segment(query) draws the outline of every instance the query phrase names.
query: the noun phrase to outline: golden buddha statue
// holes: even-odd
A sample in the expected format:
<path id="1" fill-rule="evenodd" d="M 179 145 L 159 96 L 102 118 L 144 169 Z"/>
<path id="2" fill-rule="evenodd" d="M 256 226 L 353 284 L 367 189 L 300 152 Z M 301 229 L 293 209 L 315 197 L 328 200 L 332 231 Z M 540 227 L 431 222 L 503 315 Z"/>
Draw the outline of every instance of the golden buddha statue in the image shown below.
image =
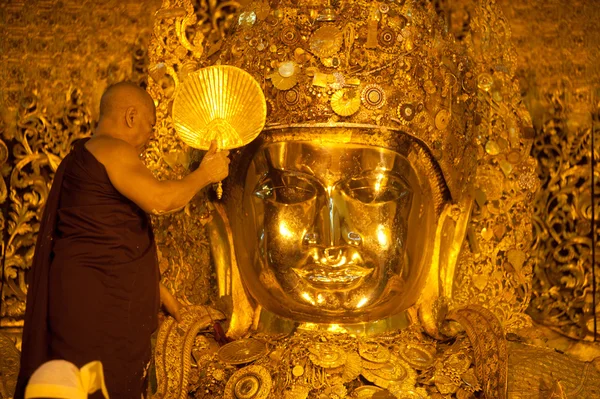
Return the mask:
<path id="1" fill-rule="evenodd" d="M 163 83 L 166 76 L 175 89 L 191 70 L 210 65 L 234 65 L 252 74 L 261 85 L 268 103 L 267 124 L 258 139 L 232 154 L 231 171 L 222 202 L 215 202 L 211 221 L 207 224 L 219 292 L 215 307 L 191 305 L 183 312 L 183 323 L 166 320 L 159 331 L 156 348 L 157 398 L 389 398 L 560 397 L 564 392 L 598 393 L 600 373 L 595 367 L 517 342 L 507 342 L 505 336 L 531 324 L 524 312 L 529 300 L 531 261 L 527 253 L 531 242 L 530 200 L 538 185 L 530 155 L 531 123 L 520 99 L 507 27 L 491 2 L 474 2 L 470 9 L 470 33 L 458 41 L 446 27 L 449 21 L 432 4 L 409 1 L 248 1 L 233 24 L 235 29 L 214 47 L 204 50 L 199 29 L 189 38 L 195 21 L 192 3 L 186 0 L 164 0 L 151 48 L 152 68 L 149 88 L 166 128 L 156 141 L 178 146 L 170 117 L 173 90 Z M 209 327 L 223 319 L 231 342 L 219 348 L 220 332 Z M 568 370 L 579 369 L 580 375 L 545 380 Z M 179 44 L 169 45 L 175 35 Z"/>

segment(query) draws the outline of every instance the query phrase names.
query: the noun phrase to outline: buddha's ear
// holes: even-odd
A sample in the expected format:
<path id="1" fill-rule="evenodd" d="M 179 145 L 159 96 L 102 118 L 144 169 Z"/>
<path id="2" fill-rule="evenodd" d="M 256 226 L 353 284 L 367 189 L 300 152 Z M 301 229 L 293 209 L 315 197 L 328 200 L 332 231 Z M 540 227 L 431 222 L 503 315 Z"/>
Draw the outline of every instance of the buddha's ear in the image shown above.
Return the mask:
<path id="1" fill-rule="evenodd" d="M 227 336 L 234 339 L 242 337 L 251 328 L 256 310 L 243 286 L 235 254 L 231 228 L 223 205 L 216 202 L 212 204 L 214 210 L 211 221 L 206 225 L 209 236 L 211 251 L 215 267 L 218 285 L 219 302 L 226 304 L 227 309 L 223 309 L 230 319 Z"/>
<path id="2" fill-rule="evenodd" d="M 442 211 L 438 219 L 434 246 L 431 264 L 425 287 L 422 292 L 417 305 L 419 318 L 423 327 L 428 334 L 434 337 L 440 338 L 439 327 L 444 320 L 447 312 L 448 304 L 452 297 L 455 272 L 457 261 L 462 248 L 471 214 L 473 203 L 473 197 L 466 195 L 460 202 L 447 204 Z"/>

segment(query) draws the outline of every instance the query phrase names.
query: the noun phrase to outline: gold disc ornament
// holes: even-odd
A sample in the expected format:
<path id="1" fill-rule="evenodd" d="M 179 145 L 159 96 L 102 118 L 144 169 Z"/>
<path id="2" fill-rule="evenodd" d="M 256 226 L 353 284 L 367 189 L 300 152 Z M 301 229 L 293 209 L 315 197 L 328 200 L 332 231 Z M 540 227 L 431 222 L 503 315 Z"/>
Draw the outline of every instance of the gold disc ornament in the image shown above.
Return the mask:
<path id="1" fill-rule="evenodd" d="M 330 100 L 332 108 L 337 115 L 344 116 L 348 116 L 352 115 L 358 111 L 360 107 L 361 103 L 361 99 L 359 93 L 354 89 L 342 89 L 335 92 L 332 96 Z"/>
<path id="2" fill-rule="evenodd" d="M 240 68 L 224 65 L 217 65 L 204 68 L 189 74 L 185 80 L 179 86 L 175 94 L 172 113 L 176 131 L 182 141 L 191 147 L 207 151 L 212 140 L 216 140 L 219 149 L 226 150 L 240 147 L 249 143 L 255 139 L 262 130 L 266 122 L 266 101 L 259 83 L 248 73 Z"/>
<path id="3" fill-rule="evenodd" d="M 246 364 L 263 357 L 269 352 L 265 342 L 260 340 L 250 338 L 248 339 L 242 339 L 231 342 L 225 345 L 219 349 L 218 354 L 219 359 L 223 362 L 232 365 Z"/>
<path id="4" fill-rule="evenodd" d="M 228 381 L 225 388 L 223 397 L 226 399 L 265 399 L 270 397 L 272 386 L 272 379 L 267 369 L 262 366 L 252 365 L 243 368 L 235 372 Z"/>

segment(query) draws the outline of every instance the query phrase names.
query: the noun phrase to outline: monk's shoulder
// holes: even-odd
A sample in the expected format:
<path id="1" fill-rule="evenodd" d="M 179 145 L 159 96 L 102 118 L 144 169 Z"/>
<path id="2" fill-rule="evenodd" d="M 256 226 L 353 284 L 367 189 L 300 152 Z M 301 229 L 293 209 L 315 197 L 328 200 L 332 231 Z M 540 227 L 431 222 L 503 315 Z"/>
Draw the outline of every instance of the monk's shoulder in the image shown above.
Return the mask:
<path id="1" fill-rule="evenodd" d="M 93 137 L 85 143 L 86 149 L 103 164 L 112 163 L 120 163 L 128 160 L 129 159 L 137 159 L 137 155 L 135 149 L 128 143 L 122 140 L 108 136 L 96 136 L 98 137 Z"/>

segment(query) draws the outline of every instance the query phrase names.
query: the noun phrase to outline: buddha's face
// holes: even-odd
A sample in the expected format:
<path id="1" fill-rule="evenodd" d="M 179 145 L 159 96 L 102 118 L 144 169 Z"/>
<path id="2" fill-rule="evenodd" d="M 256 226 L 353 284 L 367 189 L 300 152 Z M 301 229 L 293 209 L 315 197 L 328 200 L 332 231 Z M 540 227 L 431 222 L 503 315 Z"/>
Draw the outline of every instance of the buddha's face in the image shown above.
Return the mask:
<path id="1" fill-rule="evenodd" d="M 251 295 L 265 308 L 281 316 L 301 321 L 336 323 L 376 320 L 395 314 L 415 303 L 427 271 L 435 225 L 430 186 L 405 157 L 391 150 L 363 145 L 333 144 L 320 144 L 308 142 L 266 144 L 254 155 L 246 175 L 242 206 L 238 206 L 233 216 L 234 238 L 242 276 Z"/>

